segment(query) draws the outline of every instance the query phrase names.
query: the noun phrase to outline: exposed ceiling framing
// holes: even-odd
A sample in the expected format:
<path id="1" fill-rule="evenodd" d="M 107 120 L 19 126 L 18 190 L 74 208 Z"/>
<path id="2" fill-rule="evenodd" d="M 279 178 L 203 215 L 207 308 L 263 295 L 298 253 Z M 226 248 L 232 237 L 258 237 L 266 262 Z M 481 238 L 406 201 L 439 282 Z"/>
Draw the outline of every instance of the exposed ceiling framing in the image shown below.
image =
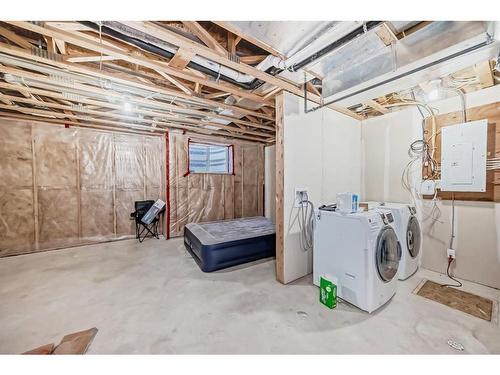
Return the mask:
<path id="1" fill-rule="evenodd" d="M 3 79 L 0 83 L 1 115 L 10 117 L 31 115 L 45 121 L 53 119 L 56 124 L 65 121 L 72 125 L 111 127 L 160 133 L 169 128 L 268 143 L 275 142 L 274 96 L 283 89 L 302 96 L 302 88 L 290 81 L 267 73 L 254 66 L 271 54 L 277 54 L 270 47 L 243 35 L 237 34 L 225 23 L 215 23 L 188 21 L 180 22 L 122 22 L 129 28 L 145 33 L 177 48 L 177 52 L 169 59 L 110 36 L 79 22 L 34 22 L 11 21 L 0 23 L 0 69 Z M 271 86 L 264 92 L 243 88 L 211 77 L 187 66 L 195 56 L 200 56 L 221 65 L 263 81 Z M 318 90 L 311 86 L 311 99 L 317 103 L 321 100 Z M 353 117 L 360 118 L 358 114 L 345 108 L 332 108 Z"/>
<path id="2" fill-rule="evenodd" d="M 120 37 L 120 33 L 101 32 L 107 23 L 75 22 L 37 22 L 7 21 L 0 24 L 0 116 L 25 118 L 29 115 L 48 122 L 78 126 L 91 126 L 161 134 L 168 128 L 266 143 L 275 142 L 275 95 L 284 90 L 300 96 L 304 94 L 302 85 L 289 79 L 286 75 L 273 75 L 259 66 L 267 58 L 287 60 L 285 56 L 264 42 L 244 33 L 229 22 L 164 21 L 160 22 L 144 22 L 140 21 L 120 22 L 120 26 L 129 32 L 128 39 Z M 359 120 L 387 113 L 393 109 L 385 106 L 394 99 L 390 97 L 372 98 L 348 109 L 333 103 L 329 108 Z M 487 87 L 499 82 L 493 73 L 493 64 L 486 61 L 457 76 L 466 77 L 464 90 Z M 385 45 L 390 45 L 426 26 L 428 22 L 414 22 L 409 29 L 396 31 L 385 23 L 379 25 L 375 33 Z M 201 69 L 197 61 L 201 58 L 215 66 L 230 70 L 238 77 L 244 76 L 261 82 L 262 87 L 238 84 L 242 81 L 220 79 L 214 72 Z M 321 104 L 322 87 L 310 80 L 306 85 L 309 100 Z M 166 53 L 162 46 L 170 46 L 174 51 Z M 315 77 L 307 68 L 308 76 Z"/>

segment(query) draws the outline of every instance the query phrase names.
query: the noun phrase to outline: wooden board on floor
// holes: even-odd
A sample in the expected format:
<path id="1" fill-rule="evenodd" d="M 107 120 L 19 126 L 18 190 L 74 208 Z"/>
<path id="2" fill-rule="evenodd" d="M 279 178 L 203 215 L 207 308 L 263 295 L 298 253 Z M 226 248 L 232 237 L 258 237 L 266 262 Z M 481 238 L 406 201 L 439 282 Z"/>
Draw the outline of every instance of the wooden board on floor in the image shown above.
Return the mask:
<path id="1" fill-rule="evenodd" d="M 56 355 L 67 354 L 85 354 L 93 340 L 98 331 L 96 327 L 90 329 L 78 332 L 64 336 L 61 342 L 54 350 L 52 354 Z"/>
<path id="2" fill-rule="evenodd" d="M 415 289 L 415 294 L 442 304 L 474 316 L 487 321 L 492 321 L 493 301 L 489 299 L 458 289 L 450 287 L 445 287 L 433 281 L 426 280 Z"/>
<path id="3" fill-rule="evenodd" d="M 51 344 L 47 344 L 34 349 L 28 351 L 21 354 L 30 355 L 47 355 L 52 354 L 53 351 L 55 346 L 52 342 Z"/>

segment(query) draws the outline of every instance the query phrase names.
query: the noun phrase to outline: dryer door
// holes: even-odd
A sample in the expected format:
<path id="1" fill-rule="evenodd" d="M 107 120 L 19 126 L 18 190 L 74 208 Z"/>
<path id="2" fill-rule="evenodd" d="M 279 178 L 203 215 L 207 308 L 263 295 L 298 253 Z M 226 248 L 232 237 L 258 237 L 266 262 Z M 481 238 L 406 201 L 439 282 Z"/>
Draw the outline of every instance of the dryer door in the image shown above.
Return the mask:
<path id="1" fill-rule="evenodd" d="M 398 242 L 396 234 L 392 227 L 386 225 L 380 232 L 377 240 L 376 255 L 376 264 L 378 272 L 382 280 L 386 282 L 390 281 L 397 273 L 399 262 L 401 258 L 401 247 L 399 242 Z"/>
<path id="2" fill-rule="evenodd" d="M 417 257 L 420 251 L 421 239 L 421 233 L 419 223 L 415 216 L 411 216 L 409 220 L 406 235 L 407 247 L 410 254 L 413 258 Z"/>

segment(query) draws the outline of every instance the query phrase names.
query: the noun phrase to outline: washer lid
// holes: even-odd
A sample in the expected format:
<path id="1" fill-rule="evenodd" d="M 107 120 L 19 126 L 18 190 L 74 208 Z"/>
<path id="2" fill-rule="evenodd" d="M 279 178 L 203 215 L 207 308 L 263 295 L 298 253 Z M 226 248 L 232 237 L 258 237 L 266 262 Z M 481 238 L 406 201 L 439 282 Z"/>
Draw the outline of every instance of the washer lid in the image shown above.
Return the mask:
<path id="1" fill-rule="evenodd" d="M 406 241 L 408 250 L 410 254 L 413 258 L 417 257 L 420 251 L 421 241 L 421 232 L 418 220 L 414 215 L 409 218 L 406 235 Z"/>
<path id="2" fill-rule="evenodd" d="M 392 280 L 397 273 L 398 268 L 401 257 L 401 246 L 397 239 L 396 233 L 393 228 L 389 226 L 385 226 L 380 232 L 377 240 L 376 255 L 376 264 L 379 275 L 383 281 L 388 282 Z"/>

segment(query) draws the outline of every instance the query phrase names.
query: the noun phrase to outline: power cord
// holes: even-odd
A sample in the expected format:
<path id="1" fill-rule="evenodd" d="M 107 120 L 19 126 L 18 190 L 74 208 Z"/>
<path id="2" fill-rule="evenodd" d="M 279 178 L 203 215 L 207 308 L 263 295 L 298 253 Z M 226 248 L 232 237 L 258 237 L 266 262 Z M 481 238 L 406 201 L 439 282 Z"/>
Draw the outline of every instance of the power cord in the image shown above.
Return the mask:
<path id="1" fill-rule="evenodd" d="M 449 248 L 453 250 L 455 235 L 455 201 L 454 194 L 452 191 L 452 218 L 451 223 L 452 229 L 450 239 Z M 457 283 L 458 284 L 445 284 L 441 286 L 446 287 L 462 287 L 462 283 L 458 280 L 451 276 L 450 271 L 451 264 L 453 263 L 454 259 L 451 255 L 448 258 L 447 275 L 450 279 Z"/>
<path id="2" fill-rule="evenodd" d="M 454 260 L 454 258 L 450 256 L 448 258 L 448 263 L 447 270 L 446 272 L 448 277 L 452 280 L 458 284 L 446 284 L 440 285 L 443 287 L 455 287 L 457 288 L 462 287 L 462 283 L 451 275 L 450 272 L 450 267 Z"/>

